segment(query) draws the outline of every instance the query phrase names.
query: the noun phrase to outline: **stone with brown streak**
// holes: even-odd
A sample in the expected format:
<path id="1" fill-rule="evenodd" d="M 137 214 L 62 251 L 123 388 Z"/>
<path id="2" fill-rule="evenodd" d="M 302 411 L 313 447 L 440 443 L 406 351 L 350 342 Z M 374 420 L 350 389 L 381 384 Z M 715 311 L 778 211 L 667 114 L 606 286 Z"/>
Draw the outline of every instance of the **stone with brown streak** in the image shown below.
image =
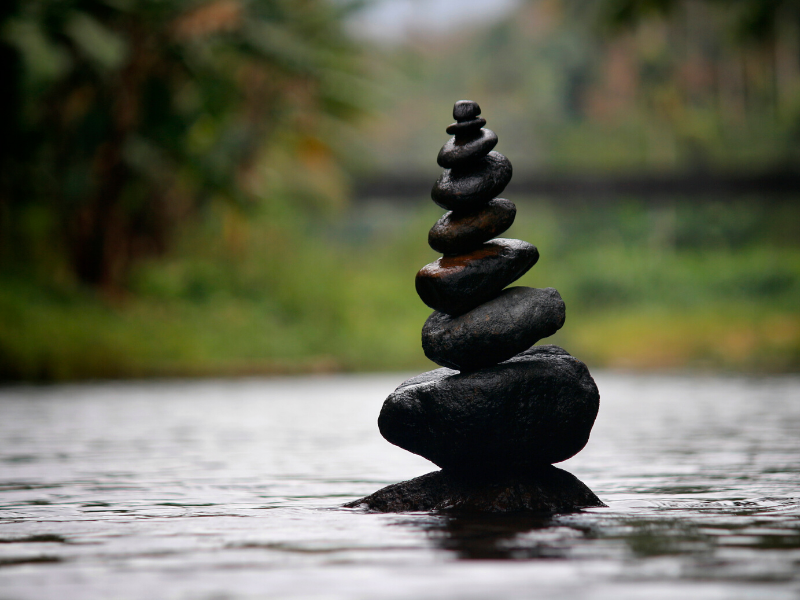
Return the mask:
<path id="1" fill-rule="evenodd" d="M 539 254 L 535 246 L 520 240 L 499 238 L 483 244 L 471 252 L 456 256 L 445 256 L 423 267 L 416 275 L 416 290 L 423 302 L 433 309 L 452 315 L 462 314 L 493 298 L 504 288 L 519 278 L 537 262 Z"/>
<path id="2" fill-rule="evenodd" d="M 513 287 L 505 290 L 498 296 L 466 313 L 454 317 L 436 310 L 427 320 L 422 331 L 422 346 L 426 356 L 437 364 L 464 372 L 477 370 L 500 363 L 531 347 L 540 340 L 554 334 L 563 326 L 565 319 L 565 305 L 559 293 L 553 288 L 542 289 L 523 287 Z"/>
<path id="3" fill-rule="evenodd" d="M 476 211 L 466 212 L 455 212 L 451 211 L 442 216 L 431 229 L 428 236 L 428 241 L 431 248 L 446 255 L 452 255 L 472 251 L 485 242 L 499 235 L 505 231 L 513 224 L 516 213 L 516 206 L 509 200 L 501 198 L 495 198 L 485 206 Z"/>

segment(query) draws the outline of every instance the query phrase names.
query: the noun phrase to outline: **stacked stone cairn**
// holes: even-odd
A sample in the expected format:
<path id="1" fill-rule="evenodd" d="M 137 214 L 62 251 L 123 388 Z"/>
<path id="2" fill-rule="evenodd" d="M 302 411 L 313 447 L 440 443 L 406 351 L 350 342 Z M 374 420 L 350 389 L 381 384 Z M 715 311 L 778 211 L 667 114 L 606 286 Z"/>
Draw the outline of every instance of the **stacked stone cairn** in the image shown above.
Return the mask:
<path id="1" fill-rule="evenodd" d="M 429 230 L 429 245 L 444 256 L 419 270 L 415 287 L 422 301 L 434 310 L 422 329 L 422 344 L 426 357 L 444 367 L 406 380 L 385 401 L 377 424 L 386 440 L 437 464 L 442 470 L 403 483 L 395 484 L 348 505 L 389 512 L 456 508 L 486 511 L 565 511 L 604 504 L 583 484 L 570 474 L 551 465 L 576 455 L 586 444 L 599 407 L 599 392 L 585 365 L 555 345 L 533 346 L 560 329 L 565 322 L 565 303 L 554 288 L 507 287 L 534 266 L 540 256 L 536 247 L 522 240 L 497 238 L 513 224 L 517 209 L 511 201 L 498 197 L 512 178 L 512 166 L 506 157 L 494 150 L 498 136 L 488 129 L 476 102 L 457 101 L 452 112 L 456 121 L 445 130 L 452 136 L 439 152 L 437 163 L 445 169 L 431 190 L 434 203 L 449 211 Z"/>

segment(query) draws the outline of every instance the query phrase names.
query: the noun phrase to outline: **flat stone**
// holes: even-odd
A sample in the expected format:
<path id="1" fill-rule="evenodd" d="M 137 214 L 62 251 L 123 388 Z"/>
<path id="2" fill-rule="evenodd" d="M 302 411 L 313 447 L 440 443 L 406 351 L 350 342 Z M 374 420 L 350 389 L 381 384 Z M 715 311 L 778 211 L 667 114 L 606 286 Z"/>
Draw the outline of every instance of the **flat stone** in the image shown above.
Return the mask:
<path id="1" fill-rule="evenodd" d="M 450 255 L 464 253 L 476 249 L 484 242 L 490 240 L 504 232 L 513 224 L 516 213 L 516 206 L 509 200 L 501 198 L 495 198 L 477 211 L 465 212 L 448 212 L 439 219 L 429 232 L 428 241 L 430 247 L 439 252 Z"/>
<path id="2" fill-rule="evenodd" d="M 467 121 L 461 121 L 453 123 L 446 128 L 446 133 L 458 136 L 471 134 L 486 125 L 486 119 L 478 117 Z"/>
<path id="3" fill-rule="evenodd" d="M 542 289 L 523 287 L 505 289 L 499 296 L 459 316 L 451 316 L 436 310 L 427 320 L 422 330 L 422 346 L 426 356 L 439 365 L 462 371 L 472 371 L 500 363 L 531 347 L 540 340 L 554 334 L 563 326 L 565 319 L 565 305 L 559 293 L 553 288 Z"/>
<path id="4" fill-rule="evenodd" d="M 459 136 L 451 138 L 441 149 L 437 158 L 437 162 L 441 167 L 449 168 L 465 165 L 486 155 L 495 147 L 498 141 L 497 135 L 492 131 L 488 129 L 479 129 L 474 137 Z"/>
<path id="5" fill-rule="evenodd" d="M 473 119 L 477 117 L 481 114 L 481 109 L 477 102 L 466 100 L 459 100 L 454 104 L 453 111 L 453 118 L 459 121 L 464 121 Z"/>
<path id="6" fill-rule="evenodd" d="M 492 151 L 484 157 L 470 164 L 464 169 L 445 169 L 434 185 L 431 196 L 436 204 L 447 210 L 470 210 L 478 208 L 502 193 L 512 176 L 512 167 L 506 157 L 496 151 Z"/>
<path id="7" fill-rule="evenodd" d="M 444 469 L 461 473 L 513 473 L 566 460 L 579 452 L 587 442 L 599 408 L 599 392 L 586 366 L 557 346 L 536 346 L 505 362 L 476 372 L 462 373 L 442 368 L 411 378 L 399 386 L 384 402 L 378 421 L 380 431 L 389 442 L 428 459 Z"/>
<path id="8" fill-rule="evenodd" d="M 498 238 L 483 244 L 471 252 L 455 256 L 444 256 L 425 266 L 417 273 L 415 283 L 417 292 L 424 303 L 435 310 L 452 315 L 462 314 L 493 298 L 504 288 L 527 272 L 538 261 L 539 253 L 535 246 L 523 241 L 514 239 Z"/>
<path id="9" fill-rule="evenodd" d="M 346 508 L 364 508 L 379 512 L 462 511 L 489 513 L 531 512 L 542 513 L 568 513 L 591 507 L 602 507 L 606 506 L 585 484 L 567 471 L 549 465 L 520 475 L 487 479 L 465 477 L 443 471 L 436 471 L 408 481 L 388 486 L 364 498 L 345 504 Z"/>

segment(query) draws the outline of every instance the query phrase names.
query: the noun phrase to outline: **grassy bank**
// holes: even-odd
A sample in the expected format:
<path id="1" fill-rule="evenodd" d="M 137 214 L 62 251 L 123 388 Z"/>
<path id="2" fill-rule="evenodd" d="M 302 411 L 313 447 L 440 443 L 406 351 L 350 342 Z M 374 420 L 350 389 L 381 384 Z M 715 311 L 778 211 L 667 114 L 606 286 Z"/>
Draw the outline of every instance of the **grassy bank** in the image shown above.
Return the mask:
<path id="1" fill-rule="evenodd" d="M 260 215 L 245 220 L 229 209 L 215 209 L 185 231 L 173 255 L 138 269 L 125 292 L 112 297 L 94 294 L 67 283 L 43 283 L 26 274 L 3 274 L 0 284 L 0 376 L 6 380 L 64 380 L 102 377 L 199 376 L 351 370 L 409 370 L 433 367 L 421 353 L 420 330 L 429 312 L 415 294 L 413 280 L 417 269 L 438 256 L 425 243 L 428 228 L 442 212 L 424 201 L 409 207 L 375 203 L 315 221 Z M 800 368 L 800 210 L 787 203 L 767 205 L 752 198 L 731 202 L 668 201 L 654 208 L 629 199 L 597 206 L 519 199 L 519 218 L 506 236 L 528 240 L 540 247 L 541 262 L 518 282 L 522 285 L 558 288 L 567 303 L 567 324 L 552 340 L 595 367 L 656 368 L 705 368 L 787 372 Z"/>

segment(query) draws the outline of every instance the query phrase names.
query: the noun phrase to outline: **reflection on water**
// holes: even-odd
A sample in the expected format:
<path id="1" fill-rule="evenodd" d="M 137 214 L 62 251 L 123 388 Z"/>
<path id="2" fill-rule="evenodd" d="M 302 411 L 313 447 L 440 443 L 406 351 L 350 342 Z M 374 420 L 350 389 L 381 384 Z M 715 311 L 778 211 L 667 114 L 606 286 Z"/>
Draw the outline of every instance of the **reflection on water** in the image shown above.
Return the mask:
<path id="1" fill-rule="evenodd" d="M 453 552 L 461 559 L 521 559 L 544 558 L 566 558 L 563 540 L 582 535 L 578 528 L 560 527 L 555 518 L 536 515 L 491 515 L 457 514 L 455 515 L 441 515 L 427 522 L 408 521 L 408 526 L 424 531 L 428 538 L 436 547 Z"/>
<path id="2" fill-rule="evenodd" d="M 373 514 L 338 507 L 381 486 L 429 472 L 434 466 L 382 441 L 375 422 L 383 398 L 403 379 L 403 375 L 334 377 L 218 382 L 117 383 L 0 390 L 0 598 L 66 598 L 505 598 L 552 597 L 564 598 L 797 598 L 800 593 L 800 377 L 730 378 L 602 374 L 597 378 L 602 397 L 599 419 L 586 450 L 562 465 L 592 488 L 609 506 L 568 515 Z"/>

